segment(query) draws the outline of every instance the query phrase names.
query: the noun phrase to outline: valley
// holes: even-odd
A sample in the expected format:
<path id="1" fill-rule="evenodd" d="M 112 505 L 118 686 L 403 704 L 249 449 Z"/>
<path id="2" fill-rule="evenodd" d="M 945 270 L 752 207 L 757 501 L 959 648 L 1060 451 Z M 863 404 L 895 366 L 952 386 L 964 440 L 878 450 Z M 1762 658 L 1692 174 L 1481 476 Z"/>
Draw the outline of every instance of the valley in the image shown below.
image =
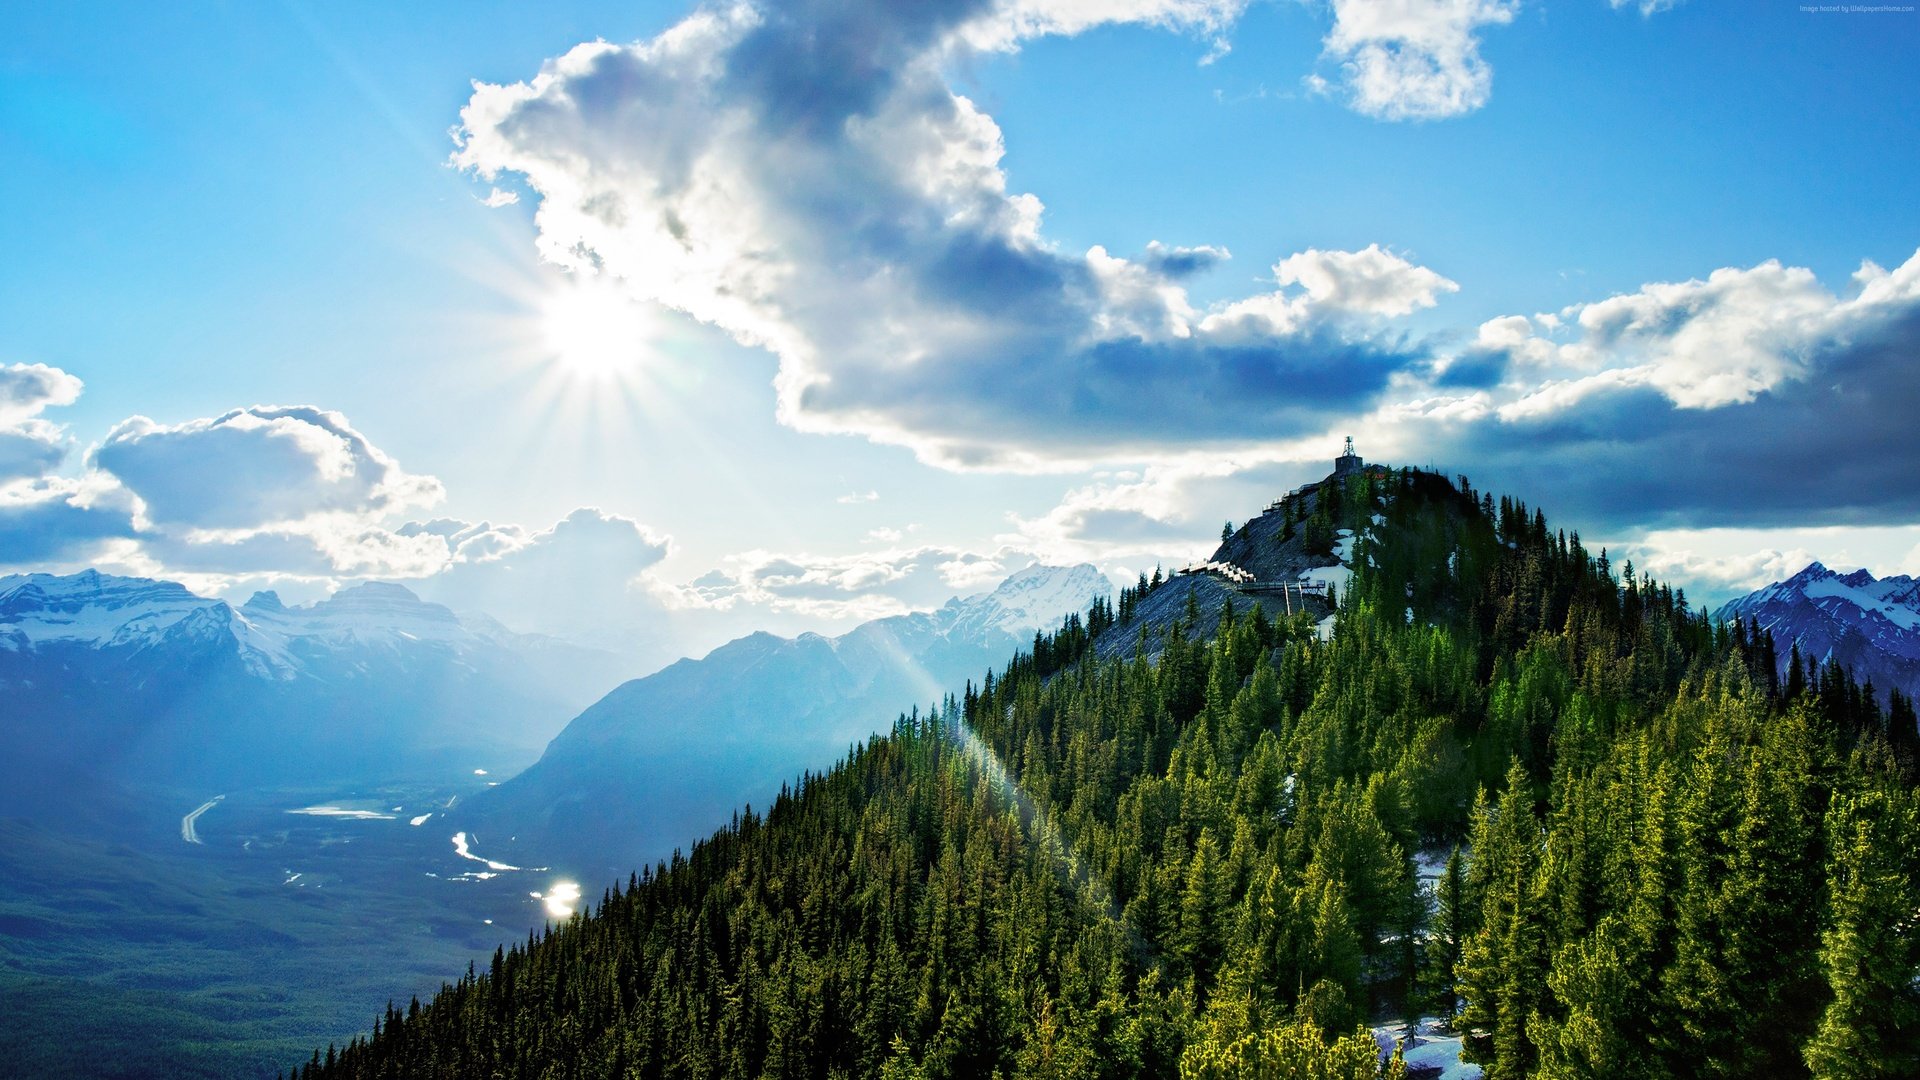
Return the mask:
<path id="1" fill-rule="evenodd" d="M 0 1080 L 1916 1080 L 1920 1069 L 1920 28 L 1910 4 L 1730 4 L 1696 0 L 729 0 L 175 4 L 0 1 L 0 767 Z"/>
<path id="2" fill-rule="evenodd" d="M 182 818 L 159 800 L 122 802 L 107 835 L 77 835 L 54 822 L 0 821 L 0 997 L 10 1014 L 36 1016 L 71 1039 L 50 1039 L 46 1026 L 14 1024 L 0 1038 L 0 1052 L 38 1076 L 153 1075 L 160 1062 L 169 1076 L 270 1076 L 315 1044 L 342 1039 L 397 998 L 433 993 L 450 974 L 570 912 L 544 900 L 574 884 L 542 869 L 475 871 L 443 828 L 410 824 L 415 811 L 437 814 L 486 789 L 486 779 L 451 770 L 446 775 L 360 787 L 307 786 L 242 790 L 204 800 Z M 66 1054 L 76 1039 L 91 1047 L 86 1059 Z M 67 1004 L 56 1013 L 41 1006 L 48 995 Z M 211 1031 L 225 1046 L 207 1053 Z"/>
<path id="3" fill-rule="evenodd" d="M 16 579 L 0 596 L 0 677 L 24 692 L 29 706 L 0 731 L 34 752 L 0 765 L 0 1001 L 22 1020 L 0 1036 L 0 1059 L 30 1061 L 32 1076 L 270 1076 L 317 1045 L 345 1041 L 389 1005 L 431 996 L 450 977 L 580 910 L 604 889 L 727 822 L 744 803 L 767 803 L 801 771 L 820 771 L 894 714 L 1011 655 L 1029 635 L 1107 592 L 1106 579 L 1090 568 L 1034 568 L 935 611 L 874 621 L 837 640 L 755 635 L 619 688 L 571 724 L 547 756 L 500 737 L 502 708 L 478 724 L 458 710 L 481 687 L 503 685 L 497 671 L 420 693 L 413 684 L 466 655 L 513 670 L 515 638 L 497 631 L 473 639 L 452 614 L 391 588 L 333 606 L 354 613 L 347 630 L 271 654 L 304 659 L 300 668 L 270 668 L 258 659 L 253 611 L 282 628 L 300 618 L 270 600 L 231 610 L 163 582 L 129 582 L 99 575 Z M 340 691 L 312 673 L 353 669 L 352 699 L 369 714 L 348 723 L 405 750 L 379 766 L 340 751 L 340 735 L 312 728 L 209 768 L 174 752 L 86 758 L 28 726 L 39 712 L 108 741 L 222 748 L 242 726 L 206 705 L 240 693 L 289 702 L 296 717 Z M 155 700 L 172 716 L 138 724 L 127 673 L 166 673 Z M 539 717 L 552 705 L 507 699 L 504 708 Z M 172 629 L 193 618 L 222 629 L 210 637 Z M 440 735 L 421 746 L 416 732 L 468 732 L 468 746 Z M 600 748 L 584 758 L 563 748 L 583 743 Z M 420 645 L 423 622 L 444 642 Z"/>

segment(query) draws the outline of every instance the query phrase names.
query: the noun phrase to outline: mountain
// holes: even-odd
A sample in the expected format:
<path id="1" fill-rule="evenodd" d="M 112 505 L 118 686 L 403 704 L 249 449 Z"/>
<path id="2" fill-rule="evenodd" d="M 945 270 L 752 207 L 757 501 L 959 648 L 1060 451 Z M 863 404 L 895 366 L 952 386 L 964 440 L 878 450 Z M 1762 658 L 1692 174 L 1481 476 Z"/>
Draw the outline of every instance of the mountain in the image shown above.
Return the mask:
<path id="1" fill-rule="evenodd" d="M 749 802 L 763 802 L 802 769 L 821 769 L 904 711 L 927 706 L 1031 643 L 1034 633 L 1110 594 L 1110 582 L 1094 568 L 1086 564 L 1065 568 L 1034 565 L 1011 576 L 990 592 L 952 600 L 937 610 L 871 620 L 836 638 L 807 633 L 791 639 L 758 632 L 620 686 L 569 723 L 528 770 L 467 802 L 460 822 L 491 857 L 517 863 L 549 863 L 596 875 L 619 874 L 667 854 L 675 845 L 724 823 L 731 811 Z"/>
<path id="2" fill-rule="evenodd" d="M 548 736 L 624 666 L 618 658 L 508 631 L 485 616 L 462 617 L 395 584 L 353 586 L 312 605 L 288 607 L 272 592 L 257 593 L 243 607 L 196 595 L 178 583 L 87 572 L 66 576 L 35 574 L 0 577 L 0 691 L 7 703 L 0 730 L 7 749 L 8 802 L 82 779 L 195 786 L 345 777 L 488 754 L 530 757 Z"/>
<path id="3" fill-rule="evenodd" d="M 1720 620 L 1752 620 L 1774 637 L 1782 675 L 1796 645 L 1803 657 L 1852 668 L 1857 680 L 1870 681 L 1882 693 L 1896 688 L 1910 699 L 1920 693 L 1920 582 L 1906 575 L 1877 579 L 1865 568 L 1843 575 L 1816 561 L 1794 576 L 1727 603 L 1715 613 Z"/>
<path id="4" fill-rule="evenodd" d="M 1644 577 L 1627 580 L 1536 511 L 1433 473 L 1348 470 L 1283 504 L 1212 568 L 1131 587 L 1033 642 L 989 680 L 877 735 L 649 872 L 579 883 L 599 903 L 460 976 L 422 1007 L 388 1008 L 369 1035 L 310 1057 L 298 1079 L 443 1075 L 979 1077 L 1231 1077 L 1920 1076 L 1920 940 L 1911 923 L 1920 888 L 1920 753 L 1857 687 L 1831 675 L 1816 689 L 1774 687 L 1762 650 Z M 1338 583 L 1338 610 L 1294 605 L 1285 573 Z M 598 804 L 600 833 L 652 827 L 634 803 Z M 1294 542 L 1343 565 L 1300 566 Z M 747 658 L 768 663 L 779 643 L 748 642 Z M 735 724 L 773 726 L 785 717 L 744 712 Z M 804 708 L 805 685 L 774 708 Z"/>

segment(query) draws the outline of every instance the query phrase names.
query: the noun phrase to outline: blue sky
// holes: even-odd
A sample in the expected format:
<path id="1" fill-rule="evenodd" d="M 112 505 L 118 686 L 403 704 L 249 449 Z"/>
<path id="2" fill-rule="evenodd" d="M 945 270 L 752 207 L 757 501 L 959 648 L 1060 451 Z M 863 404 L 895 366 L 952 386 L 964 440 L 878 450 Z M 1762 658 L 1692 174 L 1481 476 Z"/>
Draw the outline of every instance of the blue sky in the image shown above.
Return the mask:
<path id="1" fill-rule="evenodd" d="M 753 9 L 662 4 L 5 5 L 0 15 L 0 370 L 0 563 L 11 569 L 109 568 L 182 577 L 205 589 L 311 596 L 358 577 L 388 577 L 537 630 L 586 627 L 673 654 L 752 628 L 827 628 L 974 589 L 1032 559 L 1092 561 L 1118 575 L 1204 553 L 1220 526 L 1321 472 L 1344 432 L 1388 460 L 1438 463 L 1519 493 L 1709 597 L 1790 573 L 1809 556 L 1886 573 L 1920 570 L 1920 504 L 1907 408 L 1920 394 L 1920 183 L 1920 14 L 1816 11 L 1770 0 L 1614 6 L 1606 0 L 1185 0 L 953 2 L 910 24 L 892 5 L 790 0 Z M 614 44 L 527 86 L 551 60 L 596 39 Z"/>

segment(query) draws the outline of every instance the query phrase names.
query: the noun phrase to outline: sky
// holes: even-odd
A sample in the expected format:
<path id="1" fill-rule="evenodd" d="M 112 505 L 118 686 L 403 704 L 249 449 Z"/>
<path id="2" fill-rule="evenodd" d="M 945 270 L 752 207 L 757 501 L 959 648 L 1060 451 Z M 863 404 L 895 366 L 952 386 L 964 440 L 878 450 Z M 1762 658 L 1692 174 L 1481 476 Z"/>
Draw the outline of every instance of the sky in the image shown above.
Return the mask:
<path id="1" fill-rule="evenodd" d="M 934 0 L 762 0 L 758 3 L 0 5 L 0 571 L 101 569 L 173 578 L 234 599 L 272 587 L 291 603 L 378 578 L 524 629 L 601 642 L 664 661 L 755 629 L 826 631 L 983 589 L 1030 562 L 1092 562 L 1118 579 L 1207 555 L 1222 527 L 1326 471 L 1346 434 L 1369 459 L 1442 468 L 1543 507 L 1554 521 L 1713 602 L 1791 574 L 1812 559 L 1883 574 L 1920 572 L 1920 109 L 1920 15 L 1904 5 L 1811 5 L 1775 0 Z"/>

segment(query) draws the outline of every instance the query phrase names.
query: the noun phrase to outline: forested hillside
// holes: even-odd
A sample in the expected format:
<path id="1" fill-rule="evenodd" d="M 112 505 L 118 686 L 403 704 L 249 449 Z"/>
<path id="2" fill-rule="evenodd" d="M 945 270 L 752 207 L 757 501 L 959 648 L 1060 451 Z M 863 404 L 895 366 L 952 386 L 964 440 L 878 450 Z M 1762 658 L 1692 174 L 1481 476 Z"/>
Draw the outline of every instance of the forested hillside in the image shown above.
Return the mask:
<path id="1" fill-rule="evenodd" d="M 1883 710 L 1839 669 L 1779 683 L 1771 641 L 1749 626 L 1713 624 L 1671 590 L 1593 554 L 1528 507 L 1431 474 L 1370 470 L 1281 506 L 1285 536 L 1354 529 L 1353 572 L 1326 640 L 1312 611 L 1276 619 L 1244 599 L 1204 615 L 1190 599 L 1177 619 L 1216 628 L 1207 641 L 1167 634 L 1151 660 L 1140 627 L 1178 591 L 1149 584 L 1070 622 L 999 673 L 894 727 L 677 858 L 607 891 L 597 907 L 450 985 L 432 1001 L 389 1010 L 370 1036 L 299 1067 L 299 1076 L 974 1077 L 1003 1076 L 1370 1077 L 1385 1071 L 1362 1021 L 1422 1013 L 1452 1015 L 1488 1076 L 1912 1076 L 1920 1073 L 1920 815 L 1914 798 L 1915 720 L 1904 699 Z M 1420 886 L 1415 854 L 1446 863 L 1431 891 Z M 1132 651 L 1088 648 L 1118 635 L 1142 642 Z"/>

